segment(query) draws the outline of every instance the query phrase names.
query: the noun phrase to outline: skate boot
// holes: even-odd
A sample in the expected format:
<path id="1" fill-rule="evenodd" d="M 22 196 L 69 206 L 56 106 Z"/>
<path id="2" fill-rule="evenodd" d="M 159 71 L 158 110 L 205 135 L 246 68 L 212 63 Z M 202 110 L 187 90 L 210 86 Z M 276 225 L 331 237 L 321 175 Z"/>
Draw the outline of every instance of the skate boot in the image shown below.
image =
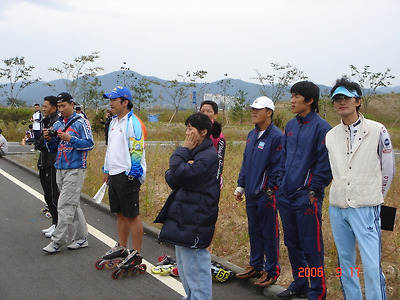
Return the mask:
<path id="1" fill-rule="evenodd" d="M 95 264 L 96 269 L 101 270 L 105 267 L 108 269 L 113 269 L 125 259 L 129 254 L 129 250 L 125 246 L 121 246 L 117 243 L 115 247 L 112 248 L 108 251 L 102 257 L 102 259 L 98 260 Z"/>
<path id="2" fill-rule="evenodd" d="M 162 256 L 161 255 L 158 259 L 158 262 L 155 264 L 158 266 L 162 265 L 166 265 L 175 264 L 176 263 L 174 259 L 170 256 L 166 255 Z"/>
<path id="3" fill-rule="evenodd" d="M 226 269 L 218 263 L 214 262 L 212 262 L 211 265 L 211 271 L 212 279 L 219 282 L 225 282 L 234 276 L 234 273 L 231 271 Z"/>
<path id="4" fill-rule="evenodd" d="M 152 273 L 162 275 L 166 275 L 170 274 L 175 264 L 175 260 L 170 256 L 166 255 L 158 257 L 158 261 L 155 266 L 151 269 Z"/>
<path id="5" fill-rule="evenodd" d="M 134 250 L 132 250 L 128 256 L 120 263 L 116 267 L 119 268 L 112 273 L 112 277 L 113 279 L 117 279 L 121 276 L 126 278 L 129 274 L 134 275 L 138 272 L 142 274 L 146 271 L 147 267 L 145 264 L 142 264 L 142 257 L 138 251 Z"/>
<path id="6" fill-rule="evenodd" d="M 129 249 L 128 249 L 124 246 L 122 246 L 117 243 L 116 246 L 107 251 L 105 255 L 103 255 L 102 259 L 111 260 L 109 259 L 120 258 L 126 258 L 129 254 Z"/>
<path id="7" fill-rule="evenodd" d="M 174 264 L 168 264 L 166 265 L 161 265 L 155 266 L 151 269 L 152 273 L 162 275 L 166 275 L 170 274 L 173 268 L 174 268 Z"/>
<path id="8" fill-rule="evenodd" d="M 141 264 L 142 262 L 142 257 L 137 250 L 133 250 L 132 251 L 118 266 L 121 269 L 130 269 Z"/>

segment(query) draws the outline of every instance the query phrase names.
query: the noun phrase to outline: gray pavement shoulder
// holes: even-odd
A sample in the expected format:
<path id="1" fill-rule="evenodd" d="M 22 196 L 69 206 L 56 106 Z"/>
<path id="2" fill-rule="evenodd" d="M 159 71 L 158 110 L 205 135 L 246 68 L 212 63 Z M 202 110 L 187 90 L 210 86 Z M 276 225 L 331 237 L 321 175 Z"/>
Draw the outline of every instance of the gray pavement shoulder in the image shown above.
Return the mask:
<path id="1" fill-rule="evenodd" d="M 81 193 L 81 199 L 87 204 L 97 208 L 107 214 L 114 215 L 114 214 L 110 212 L 109 206 L 103 203 L 97 204 L 91 196 Z M 224 267 L 234 272 L 235 273 L 239 273 L 244 271 L 243 269 L 220 257 L 211 254 L 211 259 L 216 262 L 220 264 Z M 269 299 L 281 299 L 276 295 L 286 289 L 278 285 L 272 285 L 263 289 L 263 294 Z M 39 172 L 31 168 L 24 165 L 13 159 L 9 156 L 4 156 L 3 158 L 22 169 L 27 171 L 38 177 L 39 177 Z M 153 238 L 158 239 L 159 234 L 160 230 L 148 224 L 143 222 L 144 232 L 150 236 L 155 237 Z M 247 281 L 248 285 L 257 289 L 261 289 L 253 284 L 258 280 L 252 278 Z"/>

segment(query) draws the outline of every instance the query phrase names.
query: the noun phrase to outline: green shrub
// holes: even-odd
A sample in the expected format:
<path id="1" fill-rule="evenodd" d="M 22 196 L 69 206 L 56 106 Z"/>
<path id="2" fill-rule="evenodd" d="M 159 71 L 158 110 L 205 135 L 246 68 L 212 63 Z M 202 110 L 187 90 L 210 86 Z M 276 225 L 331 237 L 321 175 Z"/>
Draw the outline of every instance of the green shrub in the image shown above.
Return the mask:
<path id="1" fill-rule="evenodd" d="M 0 107 L 0 118 L 4 123 L 6 126 L 12 123 L 16 125 L 21 122 L 21 123 L 25 122 L 25 124 L 29 121 L 32 116 L 32 112 L 33 113 L 31 109 L 23 108 L 10 108 Z"/>

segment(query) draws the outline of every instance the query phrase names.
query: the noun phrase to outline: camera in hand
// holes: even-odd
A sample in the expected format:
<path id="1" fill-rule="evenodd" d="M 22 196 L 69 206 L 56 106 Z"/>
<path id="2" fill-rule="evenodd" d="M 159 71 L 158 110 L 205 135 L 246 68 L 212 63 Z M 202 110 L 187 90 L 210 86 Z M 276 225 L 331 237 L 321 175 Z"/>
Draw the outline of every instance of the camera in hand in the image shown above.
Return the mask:
<path id="1" fill-rule="evenodd" d="M 57 136 L 57 130 L 55 129 L 49 129 L 48 128 L 47 133 L 49 137 L 53 137 Z"/>

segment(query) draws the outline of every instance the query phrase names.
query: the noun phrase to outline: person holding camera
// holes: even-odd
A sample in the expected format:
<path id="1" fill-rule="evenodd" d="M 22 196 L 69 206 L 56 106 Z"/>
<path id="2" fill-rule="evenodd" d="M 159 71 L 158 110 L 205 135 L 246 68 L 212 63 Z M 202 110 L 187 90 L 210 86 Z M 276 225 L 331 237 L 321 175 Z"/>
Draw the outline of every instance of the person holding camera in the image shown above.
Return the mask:
<path id="1" fill-rule="evenodd" d="M 74 103 L 73 98 L 70 94 L 63 92 L 57 96 L 57 106 L 61 116 L 53 125 L 53 130 L 44 129 L 43 134 L 48 151 L 57 153 L 55 162 L 56 174 L 56 180 L 60 193 L 58 200 L 58 224 L 51 237 L 52 242 L 43 249 L 46 253 L 55 253 L 60 251 L 61 246 L 67 243 L 68 236 L 70 228 L 74 230 L 71 244 L 66 247 L 71 250 L 88 247 L 88 243 L 87 239 L 88 231 L 85 217 L 80 205 L 80 194 L 83 186 L 87 164 L 88 151 L 93 150 L 94 144 L 90 124 L 87 120 L 77 115 L 74 109 Z"/>
<path id="2" fill-rule="evenodd" d="M 58 221 L 57 205 L 59 194 L 59 190 L 56 181 L 56 170 L 54 166 L 56 158 L 56 153 L 49 152 L 45 144 L 45 140 L 43 134 L 35 144 L 35 149 L 39 150 L 40 152 L 37 164 L 39 171 L 39 177 L 43 189 L 45 202 L 52 217 L 52 224 L 49 228 L 41 230 L 46 237 L 51 237 L 57 225 Z M 42 125 L 44 129 L 52 128 L 53 124 L 58 120 L 57 101 L 57 97 L 53 96 L 48 96 L 44 98 L 43 105 L 43 114 L 45 118 L 42 121 Z"/>

